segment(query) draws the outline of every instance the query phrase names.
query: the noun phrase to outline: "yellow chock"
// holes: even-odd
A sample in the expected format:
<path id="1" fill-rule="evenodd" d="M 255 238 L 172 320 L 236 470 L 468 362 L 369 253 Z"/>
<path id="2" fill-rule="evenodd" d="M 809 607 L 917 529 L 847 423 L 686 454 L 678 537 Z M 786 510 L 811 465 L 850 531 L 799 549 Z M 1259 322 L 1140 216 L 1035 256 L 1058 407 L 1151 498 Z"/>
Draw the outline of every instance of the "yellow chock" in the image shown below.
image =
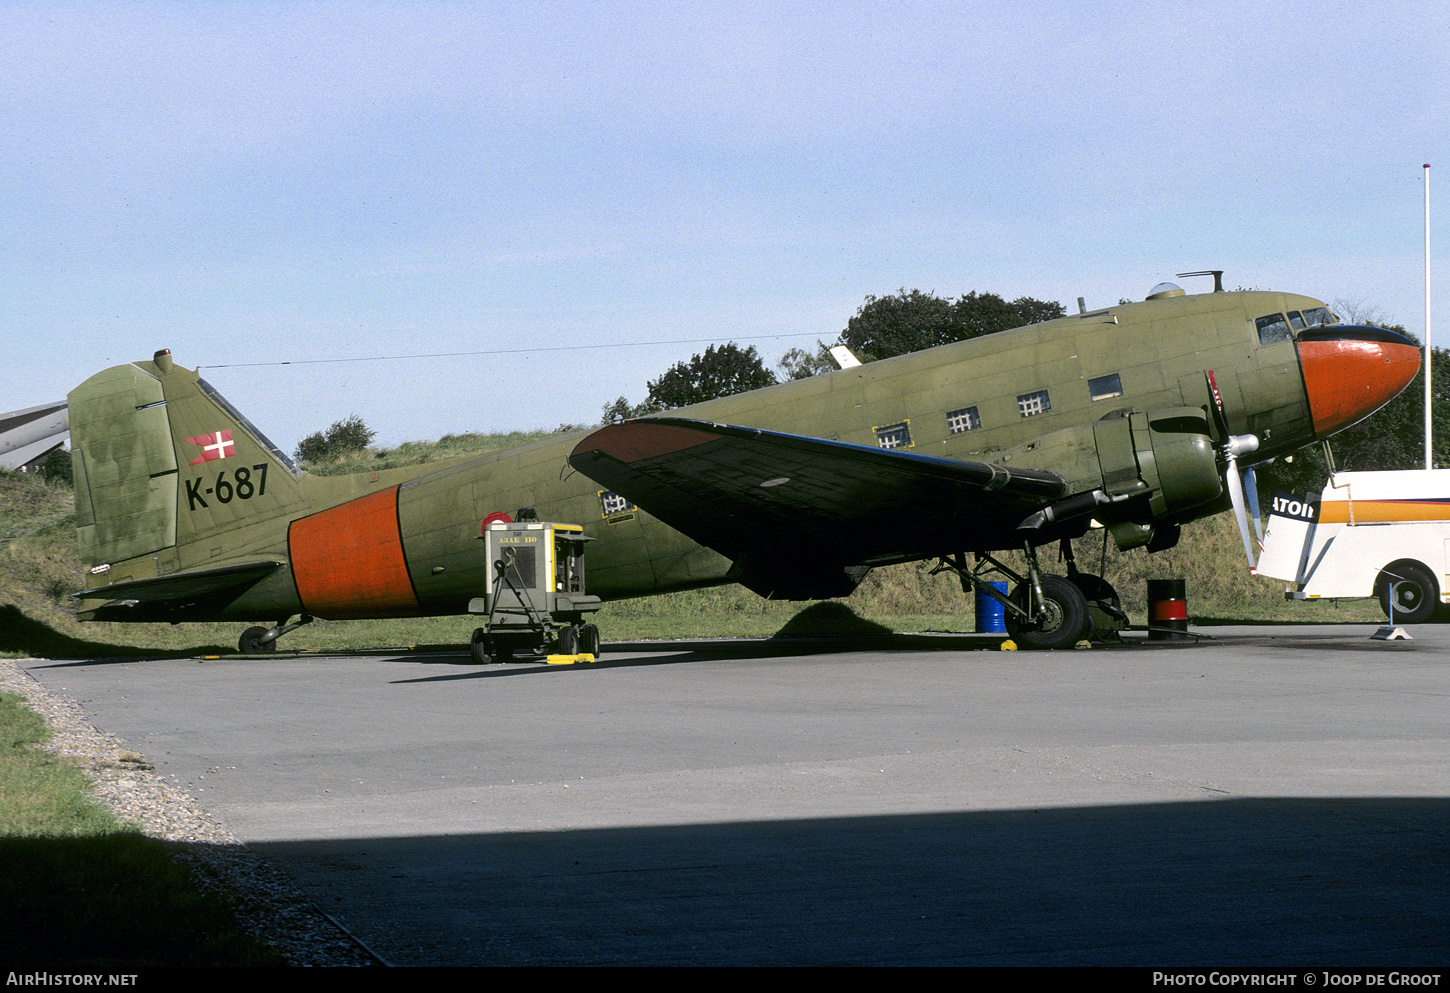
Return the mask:
<path id="1" fill-rule="evenodd" d="M 1005 651 L 1015 651 L 1019 649 L 1016 643 L 1010 639 L 1003 641 L 1000 647 L 1000 650 Z"/>
<path id="2" fill-rule="evenodd" d="M 573 655 L 548 655 L 545 662 L 550 665 L 572 665 L 578 663 L 591 663 L 596 660 L 594 655 L 590 653 L 584 653 Z"/>

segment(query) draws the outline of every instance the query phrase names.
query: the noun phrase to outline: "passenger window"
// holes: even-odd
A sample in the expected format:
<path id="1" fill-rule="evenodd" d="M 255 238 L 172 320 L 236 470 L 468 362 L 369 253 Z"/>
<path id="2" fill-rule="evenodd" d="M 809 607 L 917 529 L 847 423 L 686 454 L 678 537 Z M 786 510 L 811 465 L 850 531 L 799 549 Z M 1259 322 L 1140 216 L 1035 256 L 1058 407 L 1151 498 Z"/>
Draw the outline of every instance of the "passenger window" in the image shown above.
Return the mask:
<path id="1" fill-rule="evenodd" d="M 1050 400 L 1048 391 L 1043 390 L 1017 396 L 1020 417 L 1030 417 L 1050 411 Z"/>
<path id="2" fill-rule="evenodd" d="M 1115 373 L 1089 380 L 1089 387 L 1091 399 L 1095 401 L 1119 396 L 1123 393 L 1119 374 Z"/>
<path id="3" fill-rule="evenodd" d="M 886 449 L 911 448 L 912 443 L 909 431 L 909 420 L 884 427 L 874 428 L 879 448 Z"/>
<path id="4" fill-rule="evenodd" d="M 1292 334 L 1284 317 L 1280 314 L 1271 314 L 1257 319 L 1255 323 L 1258 331 L 1259 340 L 1261 345 L 1268 345 L 1291 340 Z"/>
<path id="5" fill-rule="evenodd" d="M 952 411 L 947 413 L 947 421 L 950 433 L 954 434 L 977 429 L 981 427 L 977 409 L 975 406 Z"/>

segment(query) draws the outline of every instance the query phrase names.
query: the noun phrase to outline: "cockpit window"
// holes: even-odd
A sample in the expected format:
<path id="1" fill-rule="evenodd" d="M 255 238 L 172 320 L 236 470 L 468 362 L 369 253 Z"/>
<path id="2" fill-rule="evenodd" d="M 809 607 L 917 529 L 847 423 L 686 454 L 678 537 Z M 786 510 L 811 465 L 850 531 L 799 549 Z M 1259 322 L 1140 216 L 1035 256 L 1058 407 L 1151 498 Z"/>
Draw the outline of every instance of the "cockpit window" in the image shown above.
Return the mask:
<path id="1" fill-rule="evenodd" d="M 1303 311 L 1303 316 L 1307 327 L 1312 327 L 1337 324 L 1339 320 L 1326 306 Z"/>
<path id="2" fill-rule="evenodd" d="M 1292 329 L 1297 332 L 1304 329 L 1305 325 L 1303 317 L 1299 311 L 1291 311 L 1288 315 L 1289 322 Z"/>
<path id="3" fill-rule="evenodd" d="M 1261 345 L 1268 345 L 1291 340 L 1292 334 L 1289 325 L 1282 314 L 1271 314 L 1256 319 L 1256 323 L 1259 339 Z"/>

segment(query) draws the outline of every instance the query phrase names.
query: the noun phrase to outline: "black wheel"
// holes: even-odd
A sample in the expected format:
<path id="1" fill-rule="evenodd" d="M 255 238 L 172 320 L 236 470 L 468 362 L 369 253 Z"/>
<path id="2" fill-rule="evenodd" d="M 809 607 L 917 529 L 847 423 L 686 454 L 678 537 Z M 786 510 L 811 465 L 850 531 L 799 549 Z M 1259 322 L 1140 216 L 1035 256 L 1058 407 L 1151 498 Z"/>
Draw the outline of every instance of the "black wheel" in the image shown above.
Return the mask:
<path id="1" fill-rule="evenodd" d="M 572 625 L 567 625 L 557 631 L 558 655 L 578 655 L 578 629 Z"/>
<path id="2" fill-rule="evenodd" d="M 1422 564 L 1411 561 L 1397 561 L 1384 568 L 1378 575 L 1375 586 L 1375 592 L 1385 613 L 1394 623 L 1416 624 L 1428 622 L 1434 615 L 1439 604 L 1439 591 L 1433 576 Z"/>
<path id="3" fill-rule="evenodd" d="M 1064 578 L 1053 576 L 1042 576 L 1041 582 L 1047 617 L 1039 624 L 1032 624 L 1008 610 L 1006 620 L 1008 632 L 1020 647 L 1030 649 L 1055 649 L 1070 648 L 1083 638 L 1090 620 L 1086 598 L 1076 585 Z M 1025 608 L 1030 597 L 1030 584 L 1022 583 L 1014 593 L 1014 603 Z"/>
<path id="4" fill-rule="evenodd" d="M 268 628 L 257 626 L 245 629 L 238 642 L 239 651 L 245 654 L 259 654 L 271 651 L 275 643 L 275 638 L 272 642 L 262 640 L 269 632 Z"/>
<path id="5" fill-rule="evenodd" d="M 470 653 L 473 663 L 482 665 L 494 662 L 491 641 L 483 628 L 477 628 L 473 633 L 470 646 Z"/>
<path id="6" fill-rule="evenodd" d="M 1127 617 L 1121 606 L 1121 601 L 1114 587 L 1100 576 L 1079 573 L 1069 579 L 1082 592 L 1087 603 L 1089 615 L 1085 636 L 1097 640 L 1111 639 L 1127 625 Z"/>
<path id="7" fill-rule="evenodd" d="M 581 627 L 579 633 L 579 652 L 593 655 L 596 661 L 601 657 L 601 643 L 599 630 L 595 624 L 586 624 Z"/>

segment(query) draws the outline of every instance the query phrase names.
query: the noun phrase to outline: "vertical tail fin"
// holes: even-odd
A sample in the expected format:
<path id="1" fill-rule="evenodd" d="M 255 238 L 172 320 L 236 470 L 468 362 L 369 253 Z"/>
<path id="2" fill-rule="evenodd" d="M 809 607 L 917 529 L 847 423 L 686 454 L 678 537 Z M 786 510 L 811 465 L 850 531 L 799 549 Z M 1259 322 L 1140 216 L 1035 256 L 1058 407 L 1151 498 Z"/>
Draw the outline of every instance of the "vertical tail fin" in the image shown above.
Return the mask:
<path id="1" fill-rule="evenodd" d="M 175 366 L 168 351 L 160 351 L 152 361 L 114 367 L 92 376 L 69 394 L 80 557 L 92 569 L 149 556 L 156 565 L 135 571 L 135 579 L 228 559 L 252 550 L 238 531 L 261 519 L 271 519 L 304 502 L 291 461 L 194 371 Z M 181 555 L 186 547 L 205 539 L 206 549 Z"/>

